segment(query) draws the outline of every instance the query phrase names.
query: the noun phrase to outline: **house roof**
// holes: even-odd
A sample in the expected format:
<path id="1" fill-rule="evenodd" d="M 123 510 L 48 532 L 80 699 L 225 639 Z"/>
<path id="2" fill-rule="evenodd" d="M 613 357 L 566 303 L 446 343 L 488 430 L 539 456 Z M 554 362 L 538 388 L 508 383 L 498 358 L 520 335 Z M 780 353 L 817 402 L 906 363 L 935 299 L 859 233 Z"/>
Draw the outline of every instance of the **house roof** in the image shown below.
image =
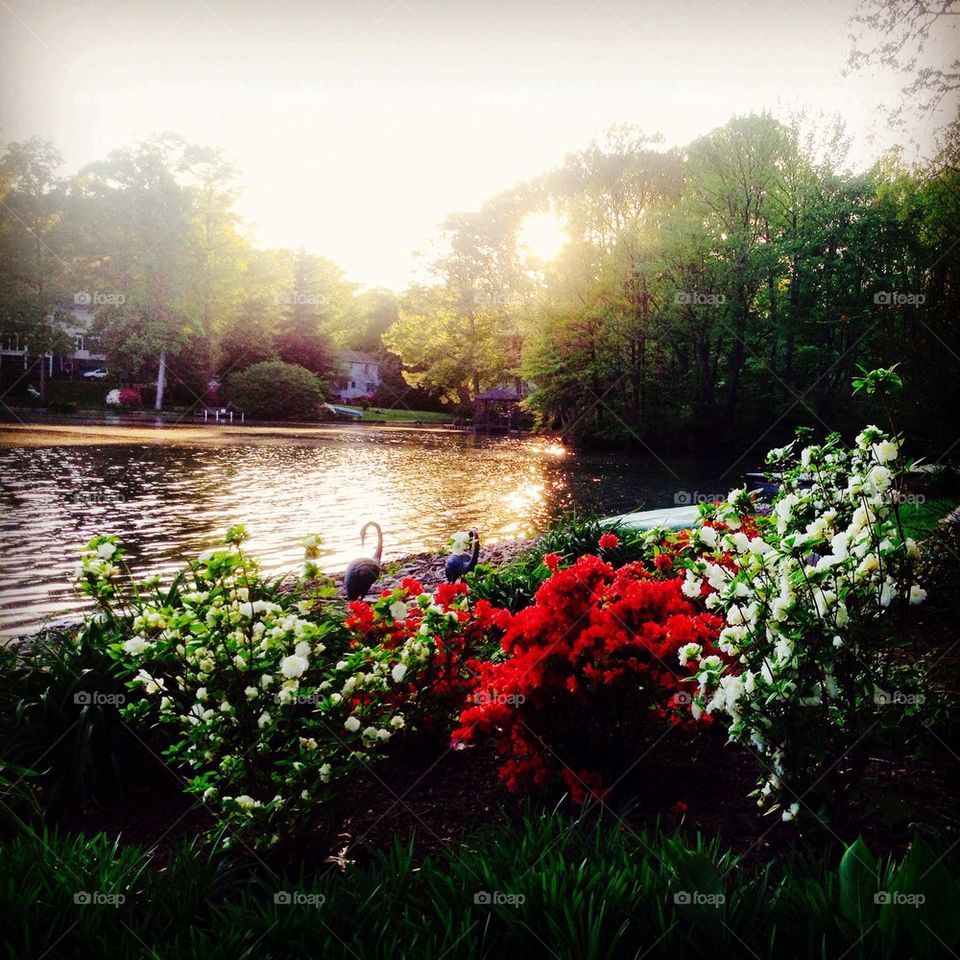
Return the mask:
<path id="1" fill-rule="evenodd" d="M 340 354 L 344 360 L 349 363 L 364 363 L 378 365 L 379 363 L 377 358 L 367 353 L 353 350 L 345 350 Z"/>

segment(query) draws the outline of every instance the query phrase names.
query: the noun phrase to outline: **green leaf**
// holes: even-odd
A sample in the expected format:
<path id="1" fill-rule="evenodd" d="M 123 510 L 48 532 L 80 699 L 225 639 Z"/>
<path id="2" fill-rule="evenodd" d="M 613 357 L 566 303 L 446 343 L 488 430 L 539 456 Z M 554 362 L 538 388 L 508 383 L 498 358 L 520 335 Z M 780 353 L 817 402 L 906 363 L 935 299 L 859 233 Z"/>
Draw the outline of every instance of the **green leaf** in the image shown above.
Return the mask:
<path id="1" fill-rule="evenodd" d="M 861 837 L 845 850 L 839 866 L 839 887 L 841 915 L 862 933 L 875 922 L 876 908 L 874 897 L 878 890 L 877 884 L 878 868 L 877 861 Z"/>

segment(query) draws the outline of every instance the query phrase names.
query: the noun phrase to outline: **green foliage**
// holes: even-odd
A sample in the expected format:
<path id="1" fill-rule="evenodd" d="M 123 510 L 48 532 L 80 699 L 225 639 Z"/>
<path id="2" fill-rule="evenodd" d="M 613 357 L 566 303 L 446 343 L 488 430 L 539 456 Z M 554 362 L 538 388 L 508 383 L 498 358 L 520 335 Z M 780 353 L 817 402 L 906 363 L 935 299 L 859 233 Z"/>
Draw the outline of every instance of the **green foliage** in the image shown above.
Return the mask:
<path id="1" fill-rule="evenodd" d="M 861 366 L 860 368 L 862 376 L 854 378 L 852 382 L 853 393 L 856 394 L 862 391 L 869 395 L 879 394 L 886 395 L 901 390 L 903 385 L 902 379 L 896 372 L 896 368 L 900 364 L 896 364 L 889 368 L 878 368 L 870 371 Z"/>
<path id="2" fill-rule="evenodd" d="M 313 420 L 317 418 L 319 405 L 326 395 L 326 386 L 313 373 L 300 366 L 277 360 L 257 363 L 244 370 L 229 377 L 227 383 L 227 392 L 233 402 L 250 417 L 265 419 Z"/>
<path id="3" fill-rule="evenodd" d="M 112 637 L 100 622 L 90 622 L 81 631 L 65 630 L 41 634 L 33 640 L 27 652 L 5 647 L 0 654 L 0 738 L 3 766 L 29 771 L 26 786 L 42 788 L 47 808 L 83 803 L 126 792 L 130 771 L 145 758 L 143 745 L 128 732 L 117 711 L 127 697 L 126 685 L 117 674 L 107 648 Z"/>
<path id="4" fill-rule="evenodd" d="M 335 781 L 346 781 L 385 753 L 388 741 L 406 728 L 445 734 L 467 693 L 472 679 L 471 661 L 490 644 L 495 612 L 487 606 L 471 610 L 461 589 L 445 584 L 432 597 L 411 580 L 371 605 L 351 604 L 346 620 L 341 606 L 329 602 L 336 589 L 318 571 L 319 537 L 305 538 L 304 588 L 292 591 L 263 579 L 256 562 L 241 550 L 247 531 L 239 524 L 227 530 L 225 548 L 207 551 L 165 586 L 156 578 L 132 582 L 115 535 L 94 537 L 83 552 L 77 578 L 79 591 L 97 602 L 109 653 L 116 661 L 127 688 L 121 713 L 127 720 L 168 731 L 167 755 L 187 777 L 186 790 L 200 795 L 230 835 L 225 845 L 241 834 L 249 844 L 268 847 L 298 839 Z"/>
<path id="5" fill-rule="evenodd" d="M 0 907 L 9 957 L 46 954 L 51 960 L 108 954 L 118 960 L 141 959 L 146 943 L 157 957 L 238 960 L 254 951 L 269 958 L 304 954 L 356 958 L 455 957 L 471 960 L 555 956 L 560 960 L 626 960 L 633 957 L 742 959 L 744 955 L 871 960 L 948 956 L 960 937 L 960 919 L 952 906 L 959 892 L 957 855 L 916 838 L 904 859 L 878 861 L 861 840 L 847 848 L 842 858 L 814 853 L 790 858 L 781 869 L 746 867 L 716 841 L 648 830 L 632 831 L 610 821 L 527 815 L 519 825 L 481 831 L 440 857 L 417 863 L 411 845 L 400 840 L 365 867 L 350 866 L 342 877 L 336 869 L 282 868 L 186 844 L 170 852 L 161 870 L 139 847 L 121 846 L 104 836 L 77 838 L 51 833 L 24 833 L 0 844 Z"/>
<path id="6" fill-rule="evenodd" d="M 473 596 L 488 600 L 496 606 L 515 612 L 530 604 L 537 590 L 550 575 L 550 570 L 542 563 L 545 554 L 554 553 L 568 563 L 583 555 L 597 553 L 600 536 L 605 533 L 615 533 L 618 539 L 618 546 L 603 551 L 603 557 L 616 566 L 650 557 L 652 538 L 649 532 L 634 530 L 616 523 L 607 523 L 598 518 L 583 518 L 572 515 L 556 520 L 548 530 L 538 537 L 534 544 L 508 563 L 496 568 L 481 563 L 467 578 Z"/>

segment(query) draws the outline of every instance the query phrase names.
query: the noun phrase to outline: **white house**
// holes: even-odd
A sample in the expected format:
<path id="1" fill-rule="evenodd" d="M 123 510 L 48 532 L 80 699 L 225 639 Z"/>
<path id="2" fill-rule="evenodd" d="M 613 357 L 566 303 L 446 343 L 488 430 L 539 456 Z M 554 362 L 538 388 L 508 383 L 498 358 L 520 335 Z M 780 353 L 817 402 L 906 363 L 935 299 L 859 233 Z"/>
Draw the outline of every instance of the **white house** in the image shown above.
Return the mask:
<path id="1" fill-rule="evenodd" d="M 346 350 L 341 353 L 340 358 L 345 374 L 336 384 L 337 398 L 344 401 L 353 400 L 372 395 L 381 385 L 378 360 L 371 355 L 360 351 Z"/>
<path id="2" fill-rule="evenodd" d="M 85 372 L 105 365 L 106 357 L 100 350 L 99 341 L 90 333 L 94 319 L 94 312 L 82 305 L 72 305 L 61 313 L 61 329 L 72 342 L 72 350 L 64 354 L 46 354 L 47 372 L 50 376 L 78 377 Z M 29 344 L 22 342 L 17 335 L 0 338 L 0 367 L 5 366 L 12 361 L 25 370 L 28 365 L 28 358 L 35 355 L 29 350 Z M 52 313 L 47 321 L 54 322 Z"/>

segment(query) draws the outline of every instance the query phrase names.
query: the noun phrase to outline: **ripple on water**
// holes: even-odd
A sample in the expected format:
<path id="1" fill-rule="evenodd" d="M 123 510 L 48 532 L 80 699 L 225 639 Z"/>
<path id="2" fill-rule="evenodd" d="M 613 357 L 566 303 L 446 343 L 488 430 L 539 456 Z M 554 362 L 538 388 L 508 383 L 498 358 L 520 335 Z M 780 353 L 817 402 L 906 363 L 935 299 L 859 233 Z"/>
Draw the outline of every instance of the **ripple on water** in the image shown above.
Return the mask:
<path id="1" fill-rule="evenodd" d="M 179 443 L 173 430 L 158 443 L 121 442 L 0 448 L 0 636 L 21 633 L 56 614 L 75 613 L 84 607 L 68 582 L 82 545 L 97 533 L 117 533 L 125 545 L 135 574 L 169 573 L 190 556 L 218 543 L 228 525 L 244 522 L 251 533 L 250 548 L 271 575 L 297 568 L 303 557 L 297 542 L 306 534 L 321 533 L 325 546 L 322 566 L 336 570 L 360 552 L 359 529 L 367 519 L 378 519 L 385 534 L 384 557 L 389 560 L 411 552 L 441 548 L 452 531 L 477 526 L 486 540 L 512 538 L 575 506 L 585 512 L 620 512 L 641 507 L 670 506 L 676 489 L 714 489 L 703 479 L 720 473 L 708 465 L 668 466 L 643 458 L 577 455 L 536 438 L 482 438 L 470 434 L 361 430 L 323 433 L 316 436 L 225 435 L 223 442 Z"/>

